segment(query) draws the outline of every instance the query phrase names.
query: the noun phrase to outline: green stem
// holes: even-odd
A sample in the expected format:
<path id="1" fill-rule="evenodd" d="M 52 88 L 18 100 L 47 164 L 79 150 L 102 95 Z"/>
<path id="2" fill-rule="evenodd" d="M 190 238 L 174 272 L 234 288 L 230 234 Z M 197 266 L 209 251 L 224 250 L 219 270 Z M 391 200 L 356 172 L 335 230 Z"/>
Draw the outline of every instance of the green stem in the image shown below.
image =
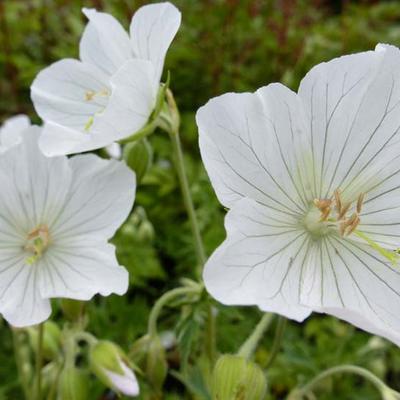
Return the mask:
<path id="1" fill-rule="evenodd" d="M 341 365 L 339 366 L 330 368 L 320 373 L 307 384 L 302 388 L 296 391 L 296 398 L 300 399 L 308 394 L 316 386 L 323 380 L 332 375 L 346 373 L 354 374 L 360 376 L 364 378 L 374 385 L 381 393 L 383 389 L 388 389 L 385 383 L 369 371 L 363 368 L 357 366 L 351 365 Z"/>
<path id="2" fill-rule="evenodd" d="M 93 335 L 87 332 L 81 331 L 79 331 L 73 335 L 75 341 L 85 341 L 89 346 L 93 346 L 94 345 L 98 342 L 97 338 Z"/>
<path id="3" fill-rule="evenodd" d="M 157 300 L 152 309 L 150 313 L 148 324 L 148 334 L 151 336 L 156 336 L 158 332 L 157 327 L 157 322 L 160 314 L 164 306 L 172 300 L 178 297 L 186 294 L 198 292 L 199 288 L 189 287 L 180 287 L 172 290 L 165 293 Z"/>
<path id="4" fill-rule="evenodd" d="M 275 360 L 275 359 L 279 352 L 281 345 L 285 328 L 286 324 L 286 318 L 281 316 L 279 316 L 278 322 L 277 326 L 274 340 L 269 358 L 266 364 L 265 369 L 267 369 L 272 365 Z"/>
<path id="5" fill-rule="evenodd" d="M 24 358 L 22 352 L 21 353 L 22 347 L 19 341 L 18 335 L 20 334 L 13 328 L 11 329 L 12 333 L 14 351 L 16 362 L 18 373 L 20 383 L 22 387 L 25 399 L 28 400 L 30 396 L 29 384 L 24 368 Z"/>
<path id="6" fill-rule="evenodd" d="M 237 354 L 247 359 L 250 359 L 256 349 L 259 342 L 271 323 L 274 316 L 274 314 L 268 313 L 265 313 L 251 334 L 247 339 L 242 345 L 239 350 Z"/>
<path id="7" fill-rule="evenodd" d="M 202 269 L 206 261 L 206 257 L 200 231 L 194 207 L 186 173 L 179 131 L 175 132 L 170 132 L 170 135 L 175 155 L 176 167 L 185 206 L 189 219 L 191 229 L 194 241 L 195 249 L 200 268 Z"/>
<path id="8" fill-rule="evenodd" d="M 38 340 L 37 344 L 36 363 L 36 400 L 40 400 L 41 398 L 41 383 L 43 359 L 43 343 L 44 329 L 44 325 L 42 322 L 38 327 Z"/>

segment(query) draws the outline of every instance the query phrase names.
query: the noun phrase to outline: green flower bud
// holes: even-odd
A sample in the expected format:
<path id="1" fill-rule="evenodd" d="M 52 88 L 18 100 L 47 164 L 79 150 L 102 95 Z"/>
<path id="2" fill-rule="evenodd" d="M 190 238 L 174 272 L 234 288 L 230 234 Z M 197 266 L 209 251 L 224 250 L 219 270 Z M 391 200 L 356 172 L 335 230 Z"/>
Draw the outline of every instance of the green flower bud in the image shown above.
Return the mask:
<path id="1" fill-rule="evenodd" d="M 99 341 L 90 348 L 90 367 L 92 371 L 98 378 L 102 382 L 107 386 L 117 392 L 122 393 L 128 396 L 135 396 L 139 394 L 139 388 L 137 380 L 132 370 L 128 366 L 127 357 L 119 347 L 110 341 Z"/>
<path id="2" fill-rule="evenodd" d="M 214 368 L 212 379 L 212 389 L 213 399 L 224 400 L 263 400 L 266 394 L 267 384 L 263 371 L 256 364 L 236 355 L 222 355 L 218 360 Z"/>
<path id="3" fill-rule="evenodd" d="M 123 152 L 123 158 L 127 164 L 136 174 L 138 184 L 142 179 L 151 166 L 153 158 L 153 151 L 151 146 L 147 139 L 143 138 L 141 140 L 129 143 L 124 147 Z"/>
<path id="4" fill-rule="evenodd" d="M 65 367 L 61 373 L 59 378 L 58 389 L 58 395 L 57 400 L 86 400 L 89 398 L 88 381 L 88 374 L 83 370 L 73 366 L 71 367 Z"/>
<path id="5" fill-rule="evenodd" d="M 155 336 L 145 335 L 136 341 L 131 349 L 130 355 L 133 360 L 143 371 L 152 388 L 156 392 L 160 392 L 162 388 L 168 372 L 168 365 L 166 359 L 165 350 L 159 337 Z"/>
<path id="6" fill-rule="evenodd" d="M 85 302 L 79 300 L 69 299 L 62 299 L 61 302 L 61 308 L 66 318 L 71 321 L 77 321 L 82 318 L 84 310 Z"/>
<path id="7" fill-rule="evenodd" d="M 60 329 L 56 323 L 49 320 L 44 323 L 43 330 L 43 354 L 45 359 L 49 360 L 55 358 L 59 351 L 61 346 L 61 333 Z M 36 327 L 32 327 L 27 329 L 31 346 L 35 352 L 37 351 L 38 337 L 38 330 Z"/>

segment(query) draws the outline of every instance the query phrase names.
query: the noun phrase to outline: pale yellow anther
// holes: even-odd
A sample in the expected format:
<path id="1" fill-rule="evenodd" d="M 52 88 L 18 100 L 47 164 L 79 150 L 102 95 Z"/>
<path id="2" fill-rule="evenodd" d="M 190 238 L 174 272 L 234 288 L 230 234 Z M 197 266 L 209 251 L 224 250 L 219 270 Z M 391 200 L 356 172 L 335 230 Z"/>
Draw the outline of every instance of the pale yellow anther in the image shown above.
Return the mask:
<path id="1" fill-rule="evenodd" d="M 96 94 L 97 93 L 91 90 L 90 90 L 85 93 L 85 100 L 88 101 L 92 101 L 94 97 Z"/>

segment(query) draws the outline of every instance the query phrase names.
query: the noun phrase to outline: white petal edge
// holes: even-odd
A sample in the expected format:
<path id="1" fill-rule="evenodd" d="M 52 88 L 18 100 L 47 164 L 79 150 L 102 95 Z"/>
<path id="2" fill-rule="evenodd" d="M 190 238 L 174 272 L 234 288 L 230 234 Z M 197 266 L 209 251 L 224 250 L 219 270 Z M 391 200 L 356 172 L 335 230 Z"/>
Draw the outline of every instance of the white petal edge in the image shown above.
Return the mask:
<path id="1" fill-rule="evenodd" d="M 94 9 L 83 8 L 83 12 L 89 20 L 89 22 L 85 29 L 80 42 L 80 59 L 84 62 L 95 66 L 101 70 L 110 77 L 121 67 L 123 63 L 133 57 L 129 36 L 120 23 L 111 15 L 103 12 L 99 12 Z"/>
<path id="2" fill-rule="evenodd" d="M 143 6 L 137 10 L 132 19 L 130 27 L 130 33 L 132 46 L 134 54 L 137 58 L 151 61 L 154 66 L 154 79 L 158 82 L 160 81 L 163 69 L 165 57 L 168 49 L 178 30 L 181 23 L 181 13 L 174 5 L 168 2 L 158 3 Z"/>
<path id="3" fill-rule="evenodd" d="M 303 321 L 312 311 L 308 308 L 301 305 L 299 300 L 302 270 L 307 256 L 307 238 L 304 233 L 298 230 L 293 220 L 289 217 L 277 220 L 269 213 L 267 208 L 249 199 L 244 198 L 235 204 L 226 217 L 227 238 L 217 249 L 206 263 L 203 277 L 207 291 L 221 303 L 229 305 L 257 305 L 264 311 L 276 312 L 298 321 Z"/>

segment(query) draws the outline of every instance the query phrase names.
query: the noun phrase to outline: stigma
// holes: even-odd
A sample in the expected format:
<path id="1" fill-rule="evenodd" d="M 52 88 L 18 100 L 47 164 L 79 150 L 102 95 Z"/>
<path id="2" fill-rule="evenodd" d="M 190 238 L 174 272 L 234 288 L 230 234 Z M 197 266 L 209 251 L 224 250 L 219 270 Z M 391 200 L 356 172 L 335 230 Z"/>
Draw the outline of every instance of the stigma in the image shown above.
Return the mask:
<path id="1" fill-rule="evenodd" d="M 27 258 L 25 262 L 29 265 L 32 265 L 40 259 L 47 249 L 50 243 L 50 236 L 48 227 L 44 224 L 42 224 L 37 227 L 28 233 L 27 238 L 27 242 L 24 248 L 27 251 L 33 254 Z"/>

